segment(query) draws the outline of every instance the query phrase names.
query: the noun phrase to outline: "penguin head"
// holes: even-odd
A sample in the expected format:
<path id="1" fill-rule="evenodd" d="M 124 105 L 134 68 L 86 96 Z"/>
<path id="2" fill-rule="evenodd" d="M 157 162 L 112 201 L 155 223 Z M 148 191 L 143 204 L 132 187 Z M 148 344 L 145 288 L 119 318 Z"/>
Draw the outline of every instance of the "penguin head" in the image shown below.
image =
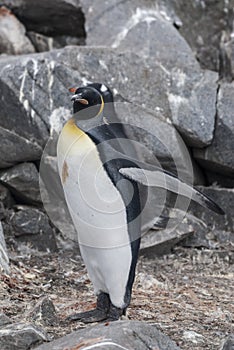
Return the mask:
<path id="1" fill-rule="evenodd" d="M 87 86 L 85 87 L 81 87 L 77 89 L 71 99 L 73 102 L 73 108 L 74 114 L 78 113 L 81 118 L 89 119 L 94 117 L 101 113 L 103 109 L 104 105 L 104 101 L 102 96 L 98 91 L 98 90 L 91 86 Z"/>
<path id="2" fill-rule="evenodd" d="M 70 89 L 71 92 L 75 92 L 71 99 L 73 102 L 73 109 L 75 121 L 77 126 L 84 131 L 88 131 L 88 129 L 92 128 L 98 125 L 101 125 L 103 121 L 103 117 L 104 101 L 102 96 L 100 92 L 92 86 L 86 86 L 84 87 L 80 87 L 76 89 Z"/>

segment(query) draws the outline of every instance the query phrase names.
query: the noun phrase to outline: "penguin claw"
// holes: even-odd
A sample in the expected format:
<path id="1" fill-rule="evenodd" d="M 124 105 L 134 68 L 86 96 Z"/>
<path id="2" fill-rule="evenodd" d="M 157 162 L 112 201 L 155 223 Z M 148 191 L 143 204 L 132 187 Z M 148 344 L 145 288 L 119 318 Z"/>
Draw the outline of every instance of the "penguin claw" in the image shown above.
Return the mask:
<path id="1" fill-rule="evenodd" d="M 89 311 L 70 315 L 66 319 L 66 321 L 72 322 L 73 321 L 79 321 L 85 323 L 91 323 L 98 322 L 106 320 L 107 316 L 107 313 L 103 310 L 98 309 L 94 309 Z"/>

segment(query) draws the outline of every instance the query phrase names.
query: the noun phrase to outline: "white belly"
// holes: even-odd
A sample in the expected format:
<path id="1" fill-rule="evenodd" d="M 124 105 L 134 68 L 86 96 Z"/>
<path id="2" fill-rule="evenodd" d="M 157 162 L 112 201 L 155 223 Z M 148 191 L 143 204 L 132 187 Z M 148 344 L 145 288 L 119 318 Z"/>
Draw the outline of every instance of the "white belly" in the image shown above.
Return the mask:
<path id="1" fill-rule="evenodd" d="M 102 165 L 99 155 L 93 142 L 87 135 L 83 135 L 75 137 L 70 135 L 66 130 L 60 136 L 58 144 L 58 159 L 59 171 L 63 184 L 66 199 L 70 213 L 77 231 L 82 256 L 86 265 L 90 278 L 94 285 L 96 294 L 100 291 L 109 293 L 112 303 L 118 307 L 122 307 L 124 303 L 124 297 L 129 274 L 132 256 L 127 227 L 127 222 L 125 206 L 120 194 L 109 178 Z"/>

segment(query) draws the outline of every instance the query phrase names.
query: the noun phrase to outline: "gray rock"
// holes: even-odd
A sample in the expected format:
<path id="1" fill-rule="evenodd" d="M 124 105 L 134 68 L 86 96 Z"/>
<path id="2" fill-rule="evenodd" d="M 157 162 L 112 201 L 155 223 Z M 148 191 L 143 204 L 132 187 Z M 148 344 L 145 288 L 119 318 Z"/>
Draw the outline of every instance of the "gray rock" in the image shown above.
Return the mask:
<path id="1" fill-rule="evenodd" d="M 208 69 L 218 71 L 220 66 L 220 43 L 222 32 L 231 33 L 232 29 L 233 7 L 233 3 L 230 1 L 221 0 L 213 2 L 214 1 L 194 1 L 175 0 L 171 1 L 167 1 L 167 6 L 172 6 L 181 21 L 179 31 L 183 36 L 196 54 L 197 57 L 202 67 Z"/>
<path id="2" fill-rule="evenodd" d="M 91 45 L 108 46 L 120 49 L 122 51 L 131 51 L 139 54 L 145 58 L 152 69 L 147 74 L 154 74 L 153 62 L 158 62 L 159 66 L 164 70 L 165 76 L 163 79 L 168 95 L 171 113 L 163 112 L 166 116 L 172 118 L 173 122 L 190 146 L 203 147 L 210 144 L 213 138 L 216 109 L 216 103 L 217 83 L 218 75 L 213 72 L 201 72 L 199 65 L 191 49 L 186 42 L 173 25 L 161 6 L 153 6 L 141 0 L 132 2 L 128 1 L 120 2 L 113 0 L 105 3 L 99 0 L 94 3 L 86 0 L 82 2 L 87 15 L 86 19 L 87 43 Z M 158 100 L 156 95 L 148 100 L 146 95 L 144 102 L 146 106 L 154 109 Z M 113 18 L 118 18 L 118 19 L 113 27 Z M 159 82 L 157 78 L 154 80 Z"/>
<path id="3" fill-rule="evenodd" d="M 211 170 L 217 173 L 224 174 L 231 177 L 234 175 L 234 156 L 233 152 L 234 136 L 234 83 L 223 83 L 220 87 L 218 95 L 216 128 L 215 129 L 214 138 L 211 145 L 203 149 L 194 149 L 194 156 L 205 169 Z"/>
<path id="4" fill-rule="evenodd" d="M 177 92 L 169 92 L 169 99 L 172 115 L 172 120 L 174 125 L 181 134 L 188 145 L 195 147 L 203 147 L 210 144 L 213 140 L 215 124 L 216 108 L 217 87 L 218 74 L 210 71 L 205 71 L 201 75 L 199 79 L 194 76 L 193 84 L 191 84 L 191 78 L 189 78 L 187 83 L 181 85 L 179 89 L 177 88 Z M 178 85 L 178 76 L 175 81 L 175 84 Z M 174 87 L 172 87 L 173 91 Z"/>
<path id="5" fill-rule="evenodd" d="M 6 246 L 5 241 L 3 230 L 1 222 L 0 223 L 0 272 L 2 271 L 8 274 L 10 270 L 9 265 L 9 260 Z"/>
<path id="6" fill-rule="evenodd" d="M 233 216 L 234 208 L 234 190 L 230 189 L 214 187 L 210 187 L 198 186 L 199 189 L 213 200 L 224 210 L 225 214 L 224 216 L 217 215 L 211 211 L 200 206 L 195 203 L 192 203 L 190 209 L 193 214 L 199 218 L 204 222 L 205 222 L 208 227 L 213 230 L 215 229 L 227 231 L 234 232 L 234 220 Z"/>
<path id="7" fill-rule="evenodd" d="M 10 8 L 13 12 L 26 27 L 28 31 L 35 31 L 49 36 L 58 35 L 71 35 L 71 32 L 74 36 L 85 37 L 84 28 L 84 16 L 80 6 L 80 0 L 56 0 L 52 3 L 45 0 L 39 2 L 34 0 L 29 1 L 27 0 L 1 0 L 1 4 L 2 4 Z"/>
<path id="8" fill-rule="evenodd" d="M 52 251 L 52 252 L 57 250 L 56 242 L 53 229 L 50 224 L 47 215 L 40 210 L 35 208 L 24 206 L 18 206 L 8 219 L 8 223 L 11 227 L 12 234 L 16 237 L 17 241 L 21 242 L 28 243 L 33 247 L 41 251 Z"/>
<path id="9" fill-rule="evenodd" d="M 87 35 L 86 43 L 89 45 L 118 47 L 122 50 L 129 49 L 151 58 L 160 62 L 168 69 L 175 67 L 188 69 L 192 66 L 198 66 L 196 61 L 189 46 L 183 38 L 168 20 L 167 14 L 163 11 L 162 7 L 143 0 L 138 0 L 133 2 L 127 1 L 120 1 L 113 0 L 106 2 L 99 0 L 94 3 L 90 0 L 81 0 L 86 16 L 85 26 Z M 115 18 L 119 18 L 112 25 Z"/>
<path id="10" fill-rule="evenodd" d="M 22 23 L 14 16 L 12 12 L 5 7 L 3 5 L 0 9 L 0 54 L 5 53 L 11 55 L 16 55 L 26 53 L 31 53 L 35 52 L 34 48 L 30 41 L 26 35 L 26 30 Z"/>
<path id="11" fill-rule="evenodd" d="M 234 350 L 234 334 L 230 334 L 225 341 L 223 345 L 222 350 Z"/>
<path id="12" fill-rule="evenodd" d="M 0 348 L 3 350 L 22 350 L 29 349 L 33 346 L 39 345 L 44 341 L 48 341 L 48 337 L 43 330 L 31 324 L 25 325 L 27 324 L 17 323 L 19 324 L 14 324 L 6 326 L 0 330 Z"/>
<path id="13" fill-rule="evenodd" d="M 41 159 L 40 158 L 42 151 L 42 147 L 35 142 L 29 137 L 22 137 L 21 135 L 17 134 L 12 130 L 6 129 L 0 126 L 0 145 L 1 149 L 0 158 L 0 168 L 6 168 L 11 166 L 19 162 L 29 161 Z"/>
<path id="14" fill-rule="evenodd" d="M 13 206 L 15 202 L 8 188 L 7 188 L 1 184 L 0 185 L 0 202 L 4 208 L 9 208 Z"/>
<path id="15" fill-rule="evenodd" d="M 186 221 L 193 227 L 194 231 L 193 235 L 191 235 L 180 241 L 179 244 L 184 247 L 202 248 L 213 249 L 223 251 L 226 256 L 232 255 L 231 248 L 234 243 L 234 236 L 233 232 L 226 231 L 218 229 L 213 230 L 205 222 L 191 214 L 186 213 Z"/>
<path id="16" fill-rule="evenodd" d="M 2 313 L 0 313 L 0 329 L 7 325 L 12 323 L 12 321 L 9 317 Z"/>
<path id="17" fill-rule="evenodd" d="M 31 31 L 30 30 L 27 34 L 31 41 L 37 52 L 40 52 L 49 51 L 53 49 L 53 38 L 42 34 Z"/>
<path id="18" fill-rule="evenodd" d="M 85 44 L 85 42 L 84 38 L 80 38 L 66 35 L 63 35 L 51 37 L 44 35 L 40 33 L 32 32 L 32 31 L 27 33 L 37 52 L 41 52 L 50 51 L 54 49 L 58 49 L 69 45 L 80 45 Z"/>
<path id="19" fill-rule="evenodd" d="M 42 323 L 44 325 L 50 326 L 54 326 L 59 323 L 58 322 L 58 317 L 53 303 L 48 297 L 44 297 L 43 299 L 38 302 L 30 313 L 29 316 L 34 322 Z"/>
<path id="20" fill-rule="evenodd" d="M 22 163 L 6 170 L 0 172 L 0 181 L 8 187 L 17 199 L 19 203 L 19 201 L 25 203 L 40 203 L 41 201 L 39 185 L 39 174 L 35 164 L 31 163 Z"/>
<path id="21" fill-rule="evenodd" d="M 194 230 L 193 226 L 186 223 L 186 220 L 183 219 L 183 213 L 176 211 L 178 217 L 170 221 L 166 229 L 158 231 L 151 230 L 146 234 L 142 237 L 140 253 L 145 256 L 152 258 L 156 256 L 161 256 L 166 254 L 170 254 L 175 245 L 181 241 L 189 238 L 193 236 Z"/>
<path id="22" fill-rule="evenodd" d="M 71 103 L 68 88 L 77 75 L 74 71 L 60 64 L 56 64 L 52 57 L 48 58 L 42 56 L 39 54 L 34 56 L 23 56 L 16 60 L 13 58 L 0 60 L 0 70 L 1 74 L 0 83 L 1 94 L 5 97 L 0 100 L 1 115 L 0 118 L 0 135 L 1 145 L 0 168 L 9 167 L 19 162 L 28 161 L 39 160 L 41 156 L 43 147 L 48 139 L 50 131 L 59 124 L 57 117 L 63 115 L 63 121 L 70 117 L 70 111 Z"/>
<path id="23" fill-rule="evenodd" d="M 233 79 L 234 75 L 234 38 L 232 37 L 228 44 L 228 49 L 227 47 L 229 58 L 229 59 L 231 67 L 231 76 Z"/>
<path id="24" fill-rule="evenodd" d="M 81 330 L 76 331 L 62 338 L 56 340 L 51 343 L 44 344 L 36 348 L 38 350 L 62 350 L 68 347 L 73 348 L 81 346 L 99 344 L 97 349 L 113 349 L 117 348 L 117 343 L 121 348 L 121 346 L 130 350 L 137 349 L 145 350 L 149 349 L 166 350 L 178 350 L 180 349 L 169 337 L 165 335 L 155 327 L 146 323 L 137 321 L 118 321 L 110 323 L 106 326 L 103 324 L 86 328 Z"/>
<path id="25" fill-rule="evenodd" d="M 225 212 L 225 216 L 220 216 L 200 206 L 195 203 L 191 203 L 190 208 L 190 214 L 186 214 L 187 223 L 191 225 L 194 229 L 194 235 L 185 239 L 185 240 L 180 244 L 187 247 L 205 247 L 211 249 L 224 248 L 228 246 L 232 246 L 234 242 L 234 222 L 233 217 L 234 205 L 233 207 L 234 199 L 234 189 L 229 189 L 214 187 L 205 187 L 199 186 L 198 188 L 222 207 Z"/>

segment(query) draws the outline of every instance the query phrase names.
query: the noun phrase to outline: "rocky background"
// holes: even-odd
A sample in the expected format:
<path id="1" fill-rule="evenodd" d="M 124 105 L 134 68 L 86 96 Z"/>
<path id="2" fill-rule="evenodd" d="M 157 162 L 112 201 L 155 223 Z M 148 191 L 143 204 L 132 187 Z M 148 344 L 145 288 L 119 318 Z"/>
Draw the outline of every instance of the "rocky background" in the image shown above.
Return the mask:
<path id="1" fill-rule="evenodd" d="M 193 204 L 189 213 L 175 231 L 150 232 L 142 243 L 142 254 L 148 258 L 170 253 L 176 244 L 189 248 L 214 250 L 233 263 L 234 163 L 234 65 L 233 0 L 188 0 L 137 0 L 133 1 L 73 0 L 36 1 L 32 0 L 0 0 L 0 201 L 0 266 L 6 279 L 10 275 L 9 256 L 12 270 L 17 257 L 38 252 L 55 253 L 69 248 L 73 251 L 78 248 L 67 237 L 74 238 L 74 232 L 70 222 L 62 222 L 63 215 L 66 211 L 58 194 L 53 193 L 61 210 L 53 213 L 52 219 L 60 221 L 59 230 L 48 217 L 43 206 L 39 186 L 39 175 L 40 163 L 44 148 L 47 143 L 47 155 L 43 160 L 42 172 L 54 174 L 54 145 L 46 142 L 59 132 L 63 124 L 71 115 L 71 107 L 69 87 L 82 85 L 88 82 L 103 82 L 113 89 L 117 101 L 122 101 L 119 116 L 125 122 L 130 122 L 159 135 L 164 140 L 167 147 L 141 133 L 134 136 L 158 158 L 165 168 L 173 171 L 174 162 L 180 165 L 185 178 L 194 173 L 194 184 L 211 197 L 225 210 L 225 217 L 220 217 Z M 32 346 L 50 338 L 43 332 L 25 324 L 5 326 L 11 323 L 5 314 L 0 319 L 0 339 L 1 349 L 8 349 L 9 341 L 13 349 L 28 349 Z M 142 330 L 144 345 L 129 345 L 133 340 L 131 336 L 139 331 L 139 324 L 132 323 L 125 345 L 128 349 L 137 348 L 180 349 L 150 327 Z M 117 332 L 116 325 L 111 326 L 109 331 L 97 330 L 79 335 L 85 338 L 105 337 L 119 340 L 124 329 L 130 327 L 123 324 Z M 182 345 L 187 346 L 197 335 L 187 334 L 188 338 Z M 78 349 L 91 344 L 74 344 L 72 338 L 70 345 Z M 222 349 L 231 349 L 232 337 Z M 221 332 L 220 340 L 227 334 Z M 56 192 L 56 180 L 52 177 Z M 57 348 L 65 348 L 62 342 Z M 192 161 L 188 161 L 188 153 Z M 201 342 L 197 349 L 203 346 Z M 205 342 L 204 348 L 209 348 Z M 181 136 L 185 144 L 181 143 Z"/>

